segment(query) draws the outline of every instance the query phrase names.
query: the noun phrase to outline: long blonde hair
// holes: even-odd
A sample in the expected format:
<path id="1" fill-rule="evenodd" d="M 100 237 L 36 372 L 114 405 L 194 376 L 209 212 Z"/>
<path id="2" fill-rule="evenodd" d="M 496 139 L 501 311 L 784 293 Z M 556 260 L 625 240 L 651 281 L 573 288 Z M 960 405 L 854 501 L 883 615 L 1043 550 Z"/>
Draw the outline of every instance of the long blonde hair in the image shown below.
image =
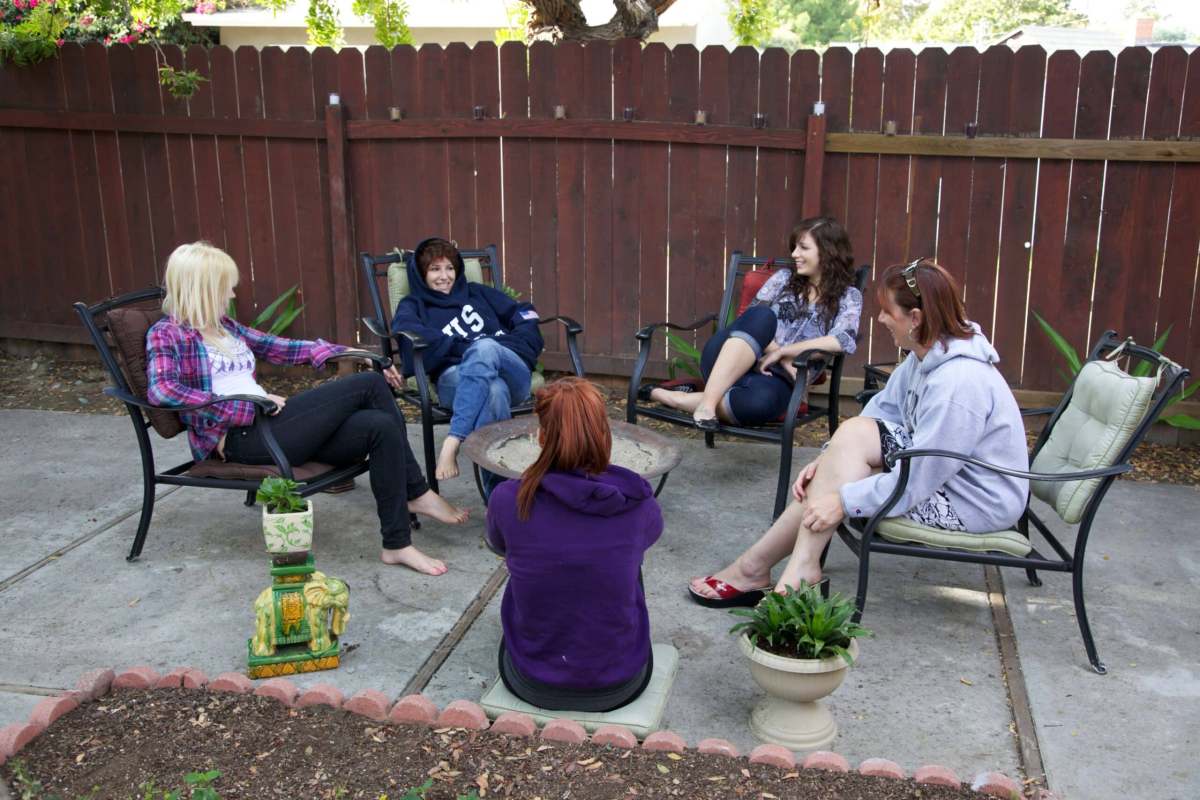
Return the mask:
<path id="1" fill-rule="evenodd" d="M 202 241 L 178 246 L 168 259 L 165 275 L 165 295 L 162 307 L 164 312 L 179 322 L 198 330 L 217 327 L 226 310 L 226 293 L 237 285 L 239 277 L 238 269 L 232 258 L 222 250 Z"/>

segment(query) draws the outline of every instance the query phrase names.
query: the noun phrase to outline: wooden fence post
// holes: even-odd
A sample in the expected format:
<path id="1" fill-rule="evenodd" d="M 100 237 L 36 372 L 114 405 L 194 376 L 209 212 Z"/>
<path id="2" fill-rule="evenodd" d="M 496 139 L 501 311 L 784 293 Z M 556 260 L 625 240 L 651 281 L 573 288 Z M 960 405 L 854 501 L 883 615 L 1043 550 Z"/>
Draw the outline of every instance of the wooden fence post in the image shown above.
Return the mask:
<path id="1" fill-rule="evenodd" d="M 802 218 L 808 218 L 820 214 L 823 170 L 825 147 L 826 118 L 823 114 L 819 115 L 808 116 L 805 149 L 804 180 L 802 202 Z"/>
<path id="2" fill-rule="evenodd" d="M 346 178 L 346 140 L 343 108 L 340 102 L 332 102 L 327 106 L 325 115 L 326 135 L 326 153 L 329 182 L 330 235 L 332 255 L 332 272 L 334 295 L 334 317 L 337 342 L 349 345 L 355 342 L 355 321 L 357 309 L 357 295 L 353 270 L 354 260 L 350 236 L 351 222 L 347 203 Z M 348 362 L 340 362 L 339 372 L 346 372 L 351 368 Z M 336 95 L 331 95 L 330 100 L 337 100 Z"/>

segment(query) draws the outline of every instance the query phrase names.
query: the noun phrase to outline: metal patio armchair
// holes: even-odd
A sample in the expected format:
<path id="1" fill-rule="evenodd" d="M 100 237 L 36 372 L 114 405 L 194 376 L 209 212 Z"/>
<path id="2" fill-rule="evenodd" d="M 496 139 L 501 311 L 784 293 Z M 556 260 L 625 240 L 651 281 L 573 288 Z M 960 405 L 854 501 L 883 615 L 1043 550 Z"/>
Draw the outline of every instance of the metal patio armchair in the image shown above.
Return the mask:
<path id="1" fill-rule="evenodd" d="M 153 514 L 156 488 L 159 484 L 240 491 L 245 492 L 245 505 L 253 507 L 258 487 L 263 477 L 279 475 L 299 482 L 298 492 L 305 497 L 351 480 L 368 469 L 367 460 L 339 468 L 316 462 L 292 465 L 272 435 L 270 413 L 276 405 L 266 398 L 246 395 L 231 396 L 199 405 L 168 408 L 150 404 L 147 399 L 146 352 L 145 340 L 148 330 L 162 315 L 160 307 L 165 290 L 154 286 L 90 305 L 80 302 L 72 304 L 96 347 L 113 385 L 103 393 L 124 403 L 132 421 L 140 453 L 143 484 L 143 502 L 138 526 L 127 561 L 133 561 L 140 557 Z M 166 440 L 187 431 L 177 412 L 201 408 L 230 399 L 246 400 L 257 406 L 253 427 L 258 429 L 276 464 L 272 465 L 249 465 L 210 459 L 198 462 L 193 459 L 158 472 L 148 430 L 152 428 Z M 331 357 L 330 361 L 346 357 L 371 358 L 379 370 L 390 364 L 385 358 L 369 352 L 354 350 Z"/>
<path id="2" fill-rule="evenodd" d="M 408 293 L 407 264 L 413 251 L 398 249 L 377 256 L 364 252 L 360 253 L 361 270 L 371 299 L 374 317 L 363 317 L 364 326 L 378 339 L 382 354 L 398 364 L 404 349 L 411 348 L 414 375 L 406 376 L 406 388 L 397 394 L 399 399 L 420 411 L 427 481 L 434 491 L 438 491 L 434 437 L 434 426 L 450 424 L 452 410 L 439 405 L 435 387 L 425 369 L 423 354 L 428 345 L 418 334 L 406 331 L 390 332 L 390 324 L 399 303 Z M 488 285 L 498 290 L 503 290 L 502 269 L 495 244 L 480 249 L 460 250 L 468 281 Z M 566 329 L 568 354 L 573 372 L 577 377 L 585 377 L 577 339 L 584 328 L 570 317 L 560 315 L 540 319 L 539 326 L 559 321 Z M 532 400 L 512 406 L 513 417 L 533 412 Z M 544 384 L 541 374 L 534 371 L 530 395 Z M 485 495 L 476 467 L 476 480 L 481 496 Z"/>
<path id="3" fill-rule="evenodd" d="M 899 484 L 881 509 L 868 519 L 850 519 L 838 527 L 839 536 L 859 558 L 856 621 L 860 620 L 865 608 L 871 553 L 887 553 L 923 558 L 1023 568 L 1032 586 L 1042 585 L 1037 570 L 1071 573 L 1075 611 L 1089 661 L 1096 673 L 1106 674 L 1106 667 L 1099 659 L 1085 608 L 1083 580 L 1086 547 L 1103 499 L 1116 476 L 1132 470 L 1129 458 L 1167 404 L 1178 394 L 1189 371 L 1149 348 L 1140 346 L 1110 330 L 1103 334 L 1041 432 L 1032 450 L 1030 472 L 1018 471 L 987 464 L 964 454 L 932 449 L 905 449 L 888 458 L 889 467 L 899 464 Z M 1078 525 L 1073 548 L 1058 540 L 1028 504 L 1015 528 L 982 534 L 952 532 L 928 528 L 906 518 L 887 517 L 907 485 L 912 459 L 923 457 L 952 458 L 1007 475 L 1031 479 L 1031 494 L 1049 505 L 1065 523 Z M 1150 366 L 1149 376 L 1135 377 L 1120 371 L 1105 356 L 1117 353 Z M 1045 555 L 1033 547 L 1029 529 L 1031 523 L 1053 551 Z"/>
<path id="4" fill-rule="evenodd" d="M 839 425 L 839 396 L 845 354 L 810 349 L 797 355 L 793 361 L 799 375 L 807 375 L 809 359 L 820 359 L 827 365 L 821 377 L 828 373 L 829 397 L 826 407 L 811 403 L 809 397 L 809 384 L 801 379 L 795 383 L 787 410 L 781 422 L 758 427 L 737 426 L 722 422 L 716 432 L 704 432 L 707 448 L 715 448 L 715 433 L 781 444 L 780 458 L 774 507 L 772 518 L 777 518 L 786 507 L 793 459 L 793 435 L 796 427 L 821 418 L 826 418 L 831 437 Z M 632 424 L 641 416 L 688 427 L 696 427 L 692 416 L 669 408 L 639 403 L 637 395 L 652 350 L 654 333 L 661 328 L 692 332 L 716 321 L 718 330 L 728 326 L 735 318 L 739 284 L 756 267 L 791 263 L 791 259 L 751 257 L 735 250 L 730 255 L 720 309 L 684 326 L 665 321 L 645 326 L 636 332 L 639 350 L 629 385 L 627 400 L 627 421 Z M 863 292 L 870 270 L 870 265 L 862 265 L 856 271 L 855 286 Z"/>

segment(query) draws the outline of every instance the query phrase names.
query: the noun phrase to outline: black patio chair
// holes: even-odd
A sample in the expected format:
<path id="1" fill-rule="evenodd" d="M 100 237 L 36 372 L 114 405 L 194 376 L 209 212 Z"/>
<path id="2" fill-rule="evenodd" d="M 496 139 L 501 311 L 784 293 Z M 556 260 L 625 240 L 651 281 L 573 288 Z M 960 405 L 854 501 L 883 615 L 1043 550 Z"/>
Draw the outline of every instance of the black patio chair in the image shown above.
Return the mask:
<path id="1" fill-rule="evenodd" d="M 871 553 L 884 553 L 1025 569 L 1030 585 L 1041 586 L 1038 570 L 1071 573 L 1075 612 L 1090 663 L 1099 675 L 1107 671 L 1098 656 L 1085 608 L 1083 581 L 1086 547 L 1103 499 L 1116 476 L 1132 469 L 1129 458 L 1167 404 L 1178 394 L 1189 371 L 1149 348 L 1140 346 L 1110 330 L 1103 334 L 1041 432 L 1032 450 L 1030 472 L 1018 471 L 987 464 L 964 454 L 934 449 L 905 449 L 888 458 L 889 467 L 899 463 L 899 484 L 882 508 L 869 519 L 848 519 L 837 529 L 841 538 L 859 558 L 856 620 L 860 620 L 865 608 Z M 929 528 L 903 517 L 887 517 L 907 485 L 911 459 L 923 457 L 953 458 L 1002 474 L 1030 479 L 1032 495 L 1048 504 L 1066 524 L 1078 525 L 1073 548 L 1059 541 L 1029 505 L 1013 529 L 982 534 L 951 532 Z M 1115 363 L 1104 358 L 1118 352 L 1136 362 L 1150 365 L 1148 377 L 1135 377 L 1116 368 Z M 1053 551 L 1045 554 L 1033 547 L 1030 535 L 1031 523 Z"/>
<path id="2" fill-rule="evenodd" d="M 156 488 L 158 484 L 241 491 L 245 492 L 245 505 L 253 507 L 259 483 L 266 476 L 284 476 L 300 483 L 299 493 L 305 497 L 353 479 L 368 469 L 367 460 L 340 468 L 316 462 L 291 465 L 272 434 L 270 413 L 276 404 L 262 397 L 241 395 L 224 398 L 246 400 L 257 406 L 253 427 L 259 430 L 276 464 L 272 465 L 251 465 L 208 459 L 199 462 L 190 460 L 158 472 L 148 430 L 152 427 L 165 440 L 187 431 L 177 412 L 198 409 L 216 402 L 171 408 L 156 406 L 147 401 L 146 336 L 149 329 L 162 315 L 161 304 L 164 290 L 156 286 L 112 298 L 90 306 L 79 301 L 73 305 L 96 347 L 113 385 L 103 393 L 124 403 L 132 421 L 140 453 L 143 483 L 143 499 L 140 520 L 127 561 L 133 562 L 141 554 L 153 514 Z M 390 364 L 385 358 L 367 351 L 353 350 L 334 356 L 330 361 L 348 357 L 371 358 L 379 370 Z"/>
<path id="3" fill-rule="evenodd" d="M 433 490 L 438 491 L 434 442 L 434 426 L 448 424 L 453 410 L 441 406 L 424 364 L 423 351 L 429 346 L 418 334 L 408 331 L 390 332 L 390 324 L 399 303 L 408 293 L 407 264 L 414 252 L 398 248 L 386 254 L 375 256 L 365 252 L 360 253 L 361 270 L 371 298 L 374 317 L 363 317 L 363 323 L 378 340 L 383 355 L 400 364 L 403 352 L 411 351 L 414 374 L 406 377 L 406 389 L 397 393 L 398 399 L 420 410 L 427 481 Z M 480 249 L 461 250 L 467 280 L 503 290 L 502 269 L 495 244 Z M 568 354 L 575 376 L 585 377 L 576 337 L 584 330 L 579 323 L 564 315 L 540 318 L 539 326 L 557 322 L 566 328 Z M 533 403 L 529 401 L 511 407 L 513 416 L 532 413 Z M 544 379 L 540 372 L 534 372 L 530 395 L 544 384 Z M 482 497 L 484 493 L 476 468 L 476 481 Z"/>
<path id="4" fill-rule="evenodd" d="M 809 360 L 821 360 L 826 367 L 813 381 L 818 384 L 828 375 L 829 390 L 828 401 L 825 407 L 810 401 L 809 384 L 803 380 L 796 381 L 783 422 L 756 427 L 739 426 L 721 423 L 716 432 L 738 437 L 778 443 L 781 449 L 773 518 L 778 517 L 786 506 L 793 460 L 793 435 L 797 426 L 822 418 L 827 420 L 830 437 L 839 425 L 839 397 L 845 354 L 809 349 L 792 359 L 798 376 L 808 375 Z M 639 350 L 629 385 L 627 401 L 627 421 L 632 424 L 641 416 L 688 427 L 696 427 L 692 416 L 669 408 L 639 403 L 637 395 L 652 350 L 655 331 L 662 328 L 684 331 L 694 331 L 715 322 L 718 330 L 725 328 L 736 319 L 736 301 L 740 294 L 740 286 L 746 275 L 757 267 L 791 263 L 791 259 L 771 259 L 744 255 L 741 251 L 733 251 L 730 256 L 720 310 L 686 325 L 664 322 L 647 325 L 636 332 Z M 869 264 L 857 268 L 855 284 L 860 291 L 864 290 L 870 270 Z M 715 448 L 715 432 L 705 431 L 706 447 Z"/>

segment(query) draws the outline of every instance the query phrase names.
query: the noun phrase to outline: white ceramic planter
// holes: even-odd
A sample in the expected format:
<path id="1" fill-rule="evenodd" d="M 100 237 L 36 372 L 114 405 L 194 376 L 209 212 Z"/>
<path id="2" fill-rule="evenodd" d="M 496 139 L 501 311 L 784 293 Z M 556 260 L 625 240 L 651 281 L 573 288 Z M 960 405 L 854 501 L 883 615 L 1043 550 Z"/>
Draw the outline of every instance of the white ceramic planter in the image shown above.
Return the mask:
<path id="1" fill-rule="evenodd" d="M 270 514 L 263 505 L 262 522 L 264 539 L 268 553 L 279 554 L 303 552 L 311 549 L 313 533 L 313 502 L 309 498 L 307 511 L 281 514 Z"/>
<path id="2" fill-rule="evenodd" d="M 799 751 L 828 749 L 837 735 L 837 726 L 830 712 L 819 700 L 829 695 L 843 682 L 848 666 L 840 656 L 822 659 L 796 659 L 781 656 L 756 648 L 744 633 L 739 639 L 739 645 L 749 660 L 752 677 L 768 695 L 751 711 L 750 727 L 753 734 L 761 740 Z M 857 642 L 852 639 L 848 652 L 857 661 L 858 649 Z"/>

